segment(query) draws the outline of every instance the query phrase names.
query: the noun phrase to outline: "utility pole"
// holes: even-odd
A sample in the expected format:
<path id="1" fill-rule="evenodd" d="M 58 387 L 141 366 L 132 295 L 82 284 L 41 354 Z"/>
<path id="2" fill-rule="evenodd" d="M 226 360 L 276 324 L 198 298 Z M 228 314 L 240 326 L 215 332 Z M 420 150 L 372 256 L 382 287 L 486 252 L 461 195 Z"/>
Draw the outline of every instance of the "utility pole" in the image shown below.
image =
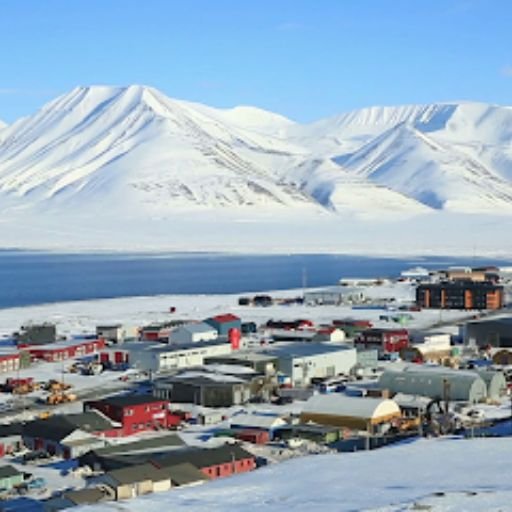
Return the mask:
<path id="1" fill-rule="evenodd" d="M 307 287 L 307 271 L 306 267 L 303 266 L 302 269 L 302 287 L 303 299 L 305 294 L 305 290 Z"/>

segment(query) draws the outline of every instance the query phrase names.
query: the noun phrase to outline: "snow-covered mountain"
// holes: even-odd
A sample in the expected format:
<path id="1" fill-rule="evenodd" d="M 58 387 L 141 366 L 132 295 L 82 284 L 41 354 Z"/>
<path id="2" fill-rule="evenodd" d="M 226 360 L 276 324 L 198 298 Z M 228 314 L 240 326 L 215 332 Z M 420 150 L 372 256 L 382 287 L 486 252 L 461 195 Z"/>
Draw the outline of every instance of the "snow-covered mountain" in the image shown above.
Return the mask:
<path id="1" fill-rule="evenodd" d="M 211 220 L 212 216 L 221 216 L 228 222 L 252 223 L 264 217 L 266 222 L 294 220 L 365 218 L 413 218 L 434 212 L 512 214 L 512 108 L 476 103 L 455 103 L 366 108 L 303 126 L 280 115 L 249 106 L 221 109 L 170 98 L 153 88 L 141 86 L 117 87 L 79 87 L 43 106 L 39 111 L 0 130 L 0 227 L 40 224 L 47 215 L 55 222 L 67 221 L 71 229 L 82 227 L 85 218 L 89 219 L 88 230 L 97 231 L 97 212 L 101 212 L 102 221 L 122 225 L 126 219 L 143 227 L 156 220 L 166 223 L 190 218 Z"/>

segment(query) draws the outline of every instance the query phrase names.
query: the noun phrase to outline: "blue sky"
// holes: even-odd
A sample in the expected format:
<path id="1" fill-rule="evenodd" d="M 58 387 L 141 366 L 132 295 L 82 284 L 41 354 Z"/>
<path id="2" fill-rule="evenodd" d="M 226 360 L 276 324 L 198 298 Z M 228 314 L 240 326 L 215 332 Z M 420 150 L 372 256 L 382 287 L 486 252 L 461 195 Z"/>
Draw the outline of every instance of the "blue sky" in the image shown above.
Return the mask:
<path id="1" fill-rule="evenodd" d="M 112 0 L 0 0 L 0 119 L 10 122 L 37 109 L 45 102 L 79 85 L 102 84 L 124 85 L 139 83 L 155 86 L 170 96 L 222 107 L 249 104 L 275 111 L 299 121 L 309 121 L 364 106 L 458 100 L 475 100 L 512 105 L 512 1 L 501 0 Z"/>

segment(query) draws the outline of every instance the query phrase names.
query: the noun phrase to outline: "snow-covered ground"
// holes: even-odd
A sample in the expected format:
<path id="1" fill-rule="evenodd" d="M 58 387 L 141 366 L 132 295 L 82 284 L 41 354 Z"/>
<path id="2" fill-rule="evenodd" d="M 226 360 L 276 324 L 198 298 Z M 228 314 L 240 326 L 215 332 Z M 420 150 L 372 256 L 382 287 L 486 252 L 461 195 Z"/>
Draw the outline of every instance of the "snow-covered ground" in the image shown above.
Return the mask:
<path id="1" fill-rule="evenodd" d="M 150 297 L 133 297 L 56 303 L 25 307 L 9 308 L 0 310 L 0 334 L 8 335 L 19 329 L 21 325 L 31 322 L 36 323 L 45 321 L 55 323 L 59 334 L 68 335 L 94 333 L 96 325 L 120 322 L 129 325 L 142 325 L 154 322 L 178 319 L 188 319 L 199 320 L 225 312 L 231 312 L 240 316 L 243 321 L 252 321 L 263 323 L 270 319 L 286 319 L 309 318 L 318 324 L 325 322 L 330 323 L 333 319 L 346 318 L 368 319 L 380 326 L 397 325 L 384 321 L 378 321 L 381 314 L 393 315 L 393 311 L 389 312 L 367 309 L 353 309 L 349 306 L 275 305 L 268 307 L 238 306 L 238 299 L 243 294 L 204 295 L 165 295 Z M 419 312 L 407 312 L 413 319 L 406 325 L 412 329 L 422 329 L 441 322 L 454 322 L 472 316 L 472 313 L 457 311 L 423 310 Z M 373 286 L 362 289 L 366 297 L 373 299 L 396 299 L 396 306 L 414 300 L 414 286 L 407 283 L 396 283 L 389 285 Z M 281 290 L 267 292 L 277 299 L 302 296 L 303 290 Z M 168 313 L 171 306 L 176 308 L 176 313 Z"/>
<path id="2" fill-rule="evenodd" d="M 284 510 L 364 511 L 383 511 L 428 510 L 435 512 L 460 511 L 512 511 L 512 489 L 509 479 L 509 459 L 512 454 L 512 445 L 508 439 L 494 439 L 462 440 L 446 438 L 431 440 L 420 440 L 374 451 L 349 454 L 317 455 L 288 461 L 261 469 L 255 472 L 209 483 L 198 488 L 175 490 L 130 501 L 80 508 L 89 512 L 114 510 L 154 512 L 170 507 L 181 511 L 200 512 L 206 510 L 214 512 L 225 512 L 238 510 L 280 512 Z"/>

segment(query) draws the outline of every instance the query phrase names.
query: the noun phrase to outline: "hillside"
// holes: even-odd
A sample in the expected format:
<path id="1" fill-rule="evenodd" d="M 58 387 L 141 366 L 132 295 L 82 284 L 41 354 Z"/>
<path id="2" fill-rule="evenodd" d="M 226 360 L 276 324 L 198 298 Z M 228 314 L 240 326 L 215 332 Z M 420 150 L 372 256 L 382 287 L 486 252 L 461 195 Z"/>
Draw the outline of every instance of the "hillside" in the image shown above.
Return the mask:
<path id="1" fill-rule="evenodd" d="M 512 454 L 510 443 L 507 439 L 458 440 L 454 439 L 420 440 L 419 441 L 373 451 L 350 454 L 320 455 L 297 459 L 268 467 L 252 473 L 211 482 L 200 487 L 172 491 L 123 502 L 122 510 L 155 512 L 170 507 L 183 511 L 200 511 L 223 512 L 244 510 L 250 512 L 264 509 L 270 512 L 280 512 L 285 509 L 303 511 L 320 508 L 327 512 L 380 510 L 384 511 L 427 510 L 434 512 L 462 510 L 469 511 L 499 511 L 510 510 L 511 489 L 504 475 L 508 474 L 508 454 Z M 104 504 L 76 509 L 89 512 L 119 510 L 119 504 Z"/>

